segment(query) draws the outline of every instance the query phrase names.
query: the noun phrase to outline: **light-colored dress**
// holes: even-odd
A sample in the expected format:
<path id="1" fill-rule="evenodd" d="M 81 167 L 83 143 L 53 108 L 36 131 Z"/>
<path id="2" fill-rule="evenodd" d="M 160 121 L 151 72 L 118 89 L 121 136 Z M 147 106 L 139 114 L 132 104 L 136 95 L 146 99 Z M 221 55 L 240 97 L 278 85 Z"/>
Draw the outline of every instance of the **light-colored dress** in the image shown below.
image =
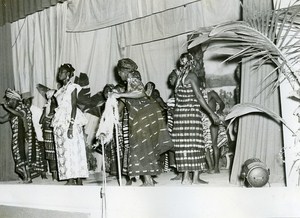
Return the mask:
<path id="1" fill-rule="evenodd" d="M 87 124 L 87 120 L 81 110 L 77 107 L 76 116 L 74 121 L 73 130 L 73 138 L 69 139 L 67 135 L 68 129 L 70 124 L 72 107 L 71 100 L 71 95 L 74 90 L 77 89 L 77 94 L 81 90 L 80 86 L 71 82 L 62 87 L 56 92 L 55 96 L 57 100 L 58 106 L 55 110 L 55 114 L 53 118 L 52 123 L 55 141 L 57 158 L 58 171 L 59 179 L 64 180 L 72 178 L 87 178 L 89 174 L 88 173 L 88 169 L 86 153 L 86 146 L 85 144 L 83 126 Z"/>

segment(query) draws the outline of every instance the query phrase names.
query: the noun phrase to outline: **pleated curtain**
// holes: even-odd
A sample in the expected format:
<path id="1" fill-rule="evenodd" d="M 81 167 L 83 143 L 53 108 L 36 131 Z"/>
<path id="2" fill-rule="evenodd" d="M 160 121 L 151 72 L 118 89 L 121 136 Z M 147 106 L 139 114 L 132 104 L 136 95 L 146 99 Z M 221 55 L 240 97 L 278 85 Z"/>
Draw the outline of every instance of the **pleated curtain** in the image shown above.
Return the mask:
<path id="1" fill-rule="evenodd" d="M 236 148 L 231 175 L 230 182 L 235 184 L 239 183 L 243 185 L 239 177 L 240 177 L 243 165 L 246 160 L 253 158 L 257 158 L 267 165 L 270 170 L 270 181 L 275 182 L 284 183 L 284 172 L 283 161 L 281 155 L 283 145 L 282 138 L 282 131 L 281 124 L 276 122 L 265 115 L 257 114 L 253 114 L 240 118 L 239 123 Z M 241 77 L 241 103 L 250 103 L 248 102 L 259 104 L 271 110 L 280 115 L 280 102 L 279 93 L 278 89 L 273 92 L 267 84 L 274 80 L 273 76 L 264 81 L 264 78 L 274 69 L 271 65 L 266 65 L 260 68 L 258 71 L 253 68 L 253 61 L 242 64 Z M 272 1 L 248 0 L 243 0 L 243 19 L 246 20 L 248 16 L 253 16 L 253 13 L 258 10 L 262 11 L 272 9 Z"/>
<path id="2" fill-rule="evenodd" d="M 34 13 L 38 11 L 42 11 L 44 9 L 62 2 L 67 1 L 65 0 L 1 0 L 0 3 L 0 26 L 4 25 L 6 23 L 10 23 L 26 17 L 26 16 Z"/>
<path id="3" fill-rule="evenodd" d="M 0 78 L 1 76 L 0 83 L 0 93 L 2 94 L 5 92 L 6 88 L 10 87 L 14 87 L 13 64 L 12 58 L 11 39 L 11 30 L 10 25 L 5 25 L 0 27 Z M 0 137 L 1 141 L 0 150 L 0 161 L 1 159 L 0 168 L 0 181 L 6 180 L 7 181 L 12 180 L 16 180 L 17 176 L 14 172 L 14 163 L 12 155 L 11 138 L 11 128 L 8 122 L 4 124 L 0 124 Z M 4 116 L 7 112 L 0 105 L 0 116 Z M 0 102 L 3 102 L 3 95 L 1 95 L 0 98 Z"/>

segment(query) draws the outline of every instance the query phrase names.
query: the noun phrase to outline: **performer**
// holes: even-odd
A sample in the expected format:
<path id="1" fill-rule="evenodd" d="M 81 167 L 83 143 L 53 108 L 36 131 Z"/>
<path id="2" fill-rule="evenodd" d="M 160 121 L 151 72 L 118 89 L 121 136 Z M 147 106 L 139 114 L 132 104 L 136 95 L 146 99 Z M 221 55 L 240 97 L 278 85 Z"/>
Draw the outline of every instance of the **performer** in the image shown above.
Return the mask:
<path id="1" fill-rule="evenodd" d="M 175 107 L 173 119 L 174 119 L 174 123 L 172 133 L 172 139 L 174 143 L 176 163 L 178 172 L 183 172 L 182 184 L 201 183 L 208 183 L 200 179 L 199 173 L 205 169 L 205 152 L 202 125 L 202 119 L 201 108 L 204 108 L 208 113 L 216 124 L 220 122 L 219 118 L 209 107 L 205 101 L 200 90 L 200 84 L 197 76 L 193 71 L 193 58 L 191 54 L 187 53 L 183 53 L 180 57 L 180 69 L 181 73 L 178 77 L 175 89 Z M 193 172 L 193 176 L 192 181 L 189 175 L 190 172 Z"/>
<path id="2" fill-rule="evenodd" d="M 64 64 L 59 67 L 58 74 L 58 80 L 62 86 L 54 95 L 57 101 L 58 106 L 55 110 L 55 113 L 52 122 L 53 129 L 56 149 L 58 170 L 59 180 L 68 180 L 67 185 L 82 185 L 82 178 L 86 178 L 89 176 L 87 162 L 86 151 L 83 126 L 87 124 L 87 120 L 82 112 L 77 106 L 77 93 L 80 91 L 81 87 L 70 80 L 74 75 L 74 69 L 71 64 Z"/>
<path id="3" fill-rule="evenodd" d="M 43 163 L 41 154 L 36 143 L 37 141 L 33 135 L 33 128 L 31 116 L 30 117 L 31 113 L 28 112 L 28 108 L 22 103 L 21 95 L 16 91 L 9 88 L 5 91 L 5 103 L 1 104 L 8 113 L 0 118 L 0 123 L 4 123 L 10 121 L 11 125 L 12 133 L 12 147 L 13 157 L 15 164 L 15 171 L 20 177 L 24 183 L 32 183 L 32 178 L 36 177 L 40 175 L 45 172 L 45 167 Z"/>
<path id="4" fill-rule="evenodd" d="M 56 90 L 50 90 L 46 92 L 46 96 L 47 102 L 44 107 L 43 110 L 42 116 L 40 118 L 39 122 L 42 126 L 43 137 L 44 141 L 45 151 L 45 156 L 48 161 L 49 167 L 49 169 L 52 175 L 52 179 L 54 180 L 58 180 L 57 166 L 56 157 L 55 146 L 53 132 L 53 128 L 51 125 L 52 119 L 54 115 L 55 109 L 57 107 L 57 103 L 55 97 L 54 99 L 54 94 Z"/>
<path id="5" fill-rule="evenodd" d="M 127 82 L 127 91 L 123 93 L 112 93 L 110 97 L 120 98 L 124 98 L 126 107 L 129 115 L 129 141 L 128 174 L 130 177 L 143 176 L 143 186 L 153 186 L 154 184 L 152 177 L 161 173 L 162 170 L 158 162 L 160 155 L 170 149 L 173 145 L 165 123 L 161 113 L 161 110 L 158 104 L 152 98 L 148 98 L 145 93 L 144 86 L 138 76 L 136 76 L 138 67 L 134 61 L 128 58 L 120 59 L 117 66 L 119 76 L 123 81 Z"/>

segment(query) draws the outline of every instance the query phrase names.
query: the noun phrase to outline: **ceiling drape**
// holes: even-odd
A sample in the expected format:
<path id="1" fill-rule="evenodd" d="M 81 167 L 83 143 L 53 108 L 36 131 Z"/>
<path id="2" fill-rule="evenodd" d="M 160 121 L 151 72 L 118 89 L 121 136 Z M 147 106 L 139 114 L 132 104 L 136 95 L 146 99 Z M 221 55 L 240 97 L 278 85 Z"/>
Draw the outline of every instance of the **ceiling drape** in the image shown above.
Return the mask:
<path id="1" fill-rule="evenodd" d="M 72 0 L 69 5 L 68 16 L 68 23 L 67 27 L 68 31 L 87 31 L 99 29 L 104 28 L 131 21 L 137 19 L 141 19 L 151 15 L 159 13 L 179 7 L 185 6 L 193 2 L 198 2 L 202 0 L 166 0 L 162 1 L 154 0 L 129 0 L 125 1 L 115 0 Z"/>
<path id="2" fill-rule="evenodd" d="M 57 3 L 61 3 L 68 0 L 0 0 L 0 26 L 4 25 L 6 23 L 11 23 L 25 17 L 38 11 L 42 11 L 44 9 L 57 4 Z"/>

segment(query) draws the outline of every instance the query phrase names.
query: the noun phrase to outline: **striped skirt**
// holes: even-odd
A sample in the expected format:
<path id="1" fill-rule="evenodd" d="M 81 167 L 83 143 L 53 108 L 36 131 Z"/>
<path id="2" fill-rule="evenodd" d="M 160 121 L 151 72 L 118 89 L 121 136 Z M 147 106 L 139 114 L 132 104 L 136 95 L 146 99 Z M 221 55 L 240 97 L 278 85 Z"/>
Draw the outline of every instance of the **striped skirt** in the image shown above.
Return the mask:
<path id="1" fill-rule="evenodd" d="M 191 171 L 200 171 L 205 170 L 205 164 L 206 166 L 205 157 L 205 150 L 203 132 L 202 119 L 202 115 L 199 107 L 176 107 L 174 113 L 174 124 L 172 134 L 172 139 L 174 144 L 175 150 L 175 156 L 177 168 L 178 172 Z"/>

